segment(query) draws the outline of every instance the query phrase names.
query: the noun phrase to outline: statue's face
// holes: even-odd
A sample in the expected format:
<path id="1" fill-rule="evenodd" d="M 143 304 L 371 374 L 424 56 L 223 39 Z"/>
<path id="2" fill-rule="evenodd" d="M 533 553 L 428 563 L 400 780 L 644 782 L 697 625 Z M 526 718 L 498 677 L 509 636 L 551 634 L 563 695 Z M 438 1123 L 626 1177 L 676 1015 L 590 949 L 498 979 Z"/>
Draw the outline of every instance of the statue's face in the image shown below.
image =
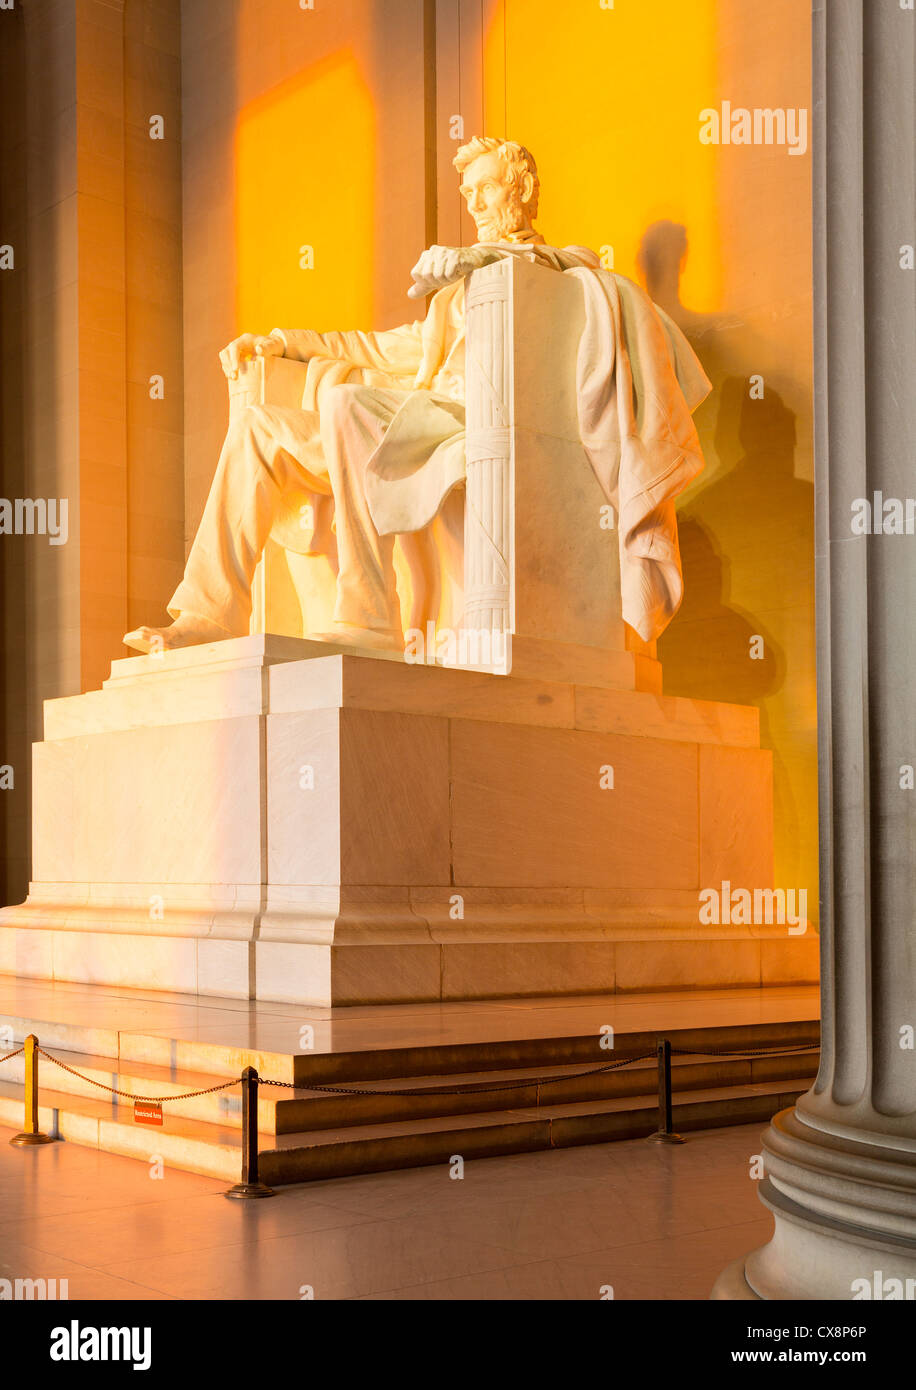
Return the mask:
<path id="1" fill-rule="evenodd" d="M 520 192 L 497 153 L 487 153 L 477 157 L 465 169 L 460 190 L 475 221 L 479 242 L 489 242 L 503 240 L 510 234 L 520 231 L 530 225 Z"/>

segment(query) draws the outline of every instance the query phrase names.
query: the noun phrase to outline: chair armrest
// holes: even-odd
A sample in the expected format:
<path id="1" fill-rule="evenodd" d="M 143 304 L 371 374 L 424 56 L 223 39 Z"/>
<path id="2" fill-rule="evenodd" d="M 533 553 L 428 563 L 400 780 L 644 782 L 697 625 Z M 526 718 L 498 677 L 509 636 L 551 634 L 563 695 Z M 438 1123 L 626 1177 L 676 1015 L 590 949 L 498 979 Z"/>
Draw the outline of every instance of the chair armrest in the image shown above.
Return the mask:
<path id="1" fill-rule="evenodd" d="M 307 379 L 307 362 L 276 356 L 245 358 L 240 365 L 238 377 L 228 382 L 231 421 L 248 406 L 258 404 L 301 407 Z"/>

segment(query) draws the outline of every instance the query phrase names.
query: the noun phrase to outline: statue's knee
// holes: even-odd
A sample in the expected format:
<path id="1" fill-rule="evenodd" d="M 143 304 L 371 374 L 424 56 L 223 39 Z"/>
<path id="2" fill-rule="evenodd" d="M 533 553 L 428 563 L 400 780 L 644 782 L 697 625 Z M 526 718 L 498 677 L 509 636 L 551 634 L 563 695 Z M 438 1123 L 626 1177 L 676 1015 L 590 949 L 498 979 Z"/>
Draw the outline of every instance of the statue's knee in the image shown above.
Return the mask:
<path id="1" fill-rule="evenodd" d="M 360 383 L 339 383 L 330 387 L 326 394 L 322 407 L 322 413 L 329 417 L 346 418 L 351 414 L 358 403 L 361 395 L 365 389 Z"/>
<path id="2" fill-rule="evenodd" d="M 265 421 L 265 406 L 258 404 L 250 404 L 243 409 L 231 420 L 227 434 L 227 439 L 236 442 L 240 442 L 252 437 L 263 429 Z"/>

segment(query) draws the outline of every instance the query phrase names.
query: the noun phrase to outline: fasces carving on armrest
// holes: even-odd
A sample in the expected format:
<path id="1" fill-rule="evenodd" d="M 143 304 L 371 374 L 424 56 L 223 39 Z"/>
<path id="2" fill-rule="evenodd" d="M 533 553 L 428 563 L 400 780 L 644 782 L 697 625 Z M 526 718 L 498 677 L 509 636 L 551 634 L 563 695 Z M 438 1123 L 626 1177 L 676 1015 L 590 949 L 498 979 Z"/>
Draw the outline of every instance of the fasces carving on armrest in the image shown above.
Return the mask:
<path id="1" fill-rule="evenodd" d="M 512 479 L 509 444 L 511 351 L 509 319 L 511 266 L 502 260 L 475 271 L 466 282 L 466 371 L 467 471 L 465 533 L 465 626 L 500 634 L 509 630 L 512 565 L 512 549 L 510 496 Z"/>

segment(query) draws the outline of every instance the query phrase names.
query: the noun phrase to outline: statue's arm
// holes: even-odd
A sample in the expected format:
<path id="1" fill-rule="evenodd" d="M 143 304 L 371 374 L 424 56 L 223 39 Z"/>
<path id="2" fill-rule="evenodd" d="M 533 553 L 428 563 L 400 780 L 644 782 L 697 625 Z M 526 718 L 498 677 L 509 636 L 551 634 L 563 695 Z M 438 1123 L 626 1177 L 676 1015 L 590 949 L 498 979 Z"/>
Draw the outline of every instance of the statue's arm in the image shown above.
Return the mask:
<path id="1" fill-rule="evenodd" d="M 561 249 L 534 242 L 479 243 L 469 247 L 448 247 L 435 245 L 424 251 L 411 272 L 413 283 L 407 296 L 417 299 L 436 292 L 486 265 L 512 256 L 536 261 L 561 271 L 578 266 L 596 267 L 600 265 L 599 258 L 587 248 L 574 246 Z"/>
<path id="2" fill-rule="evenodd" d="M 419 368 L 422 358 L 422 323 L 417 322 L 389 330 L 376 332 L 366 331 L 334 331 L 322 333 L 305 329 L 273 329 L 271 336 L 283 342 L 285 356 L 302 361 L 315 357 L 322 357 L 348 361 L 355 366 L 401 375 L 414 375 Z"/>

